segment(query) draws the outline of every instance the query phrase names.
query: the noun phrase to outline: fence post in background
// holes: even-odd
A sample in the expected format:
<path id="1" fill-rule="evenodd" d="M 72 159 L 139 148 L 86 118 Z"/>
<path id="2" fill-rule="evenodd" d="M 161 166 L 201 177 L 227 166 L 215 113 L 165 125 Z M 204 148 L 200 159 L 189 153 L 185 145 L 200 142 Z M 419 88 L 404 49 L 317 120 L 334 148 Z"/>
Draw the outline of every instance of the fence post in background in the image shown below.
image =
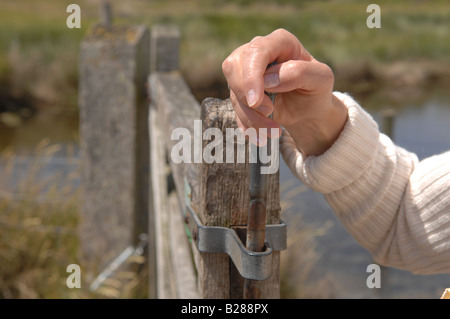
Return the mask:
<path id="1" fill-rule="evenodd" d="M 81 45 L 79 69 L 80 74 L 79 91 L 80 125 L 80 141 L 82 153 L 82 197 L 80 217 L 80 256 L 84 273 L 82 278 L 89 282 L 126 248 L 138 244 L 140 233 L 147 233 L 148 189 L 148 105 L 146 101 L 145 85 L 149 70 L 149 32 L 145 26 L 106 26 L 98 25 L 89 30 Z"/>
<path id="2" fill-rule="evenodd" d="M 151 34 L 150 57 L 150 68 L 151 72 L 166 72 L 179 70 L 179 56 L 180 34 L 179 28 L 172 25 L 156 25 L 152 27 Z"/>
<path id="3" fill-rule="evenodd" d="M 113 22 L 112 6 L 111 6 L 110 2 L 106 0 L 102 0 L 102 1 L 100 4 L 100 24 L 104 26 L 111 26 Z"/>
<path id="4" fill-rule="evenodd" d="M 393 140 L 394 140 L 394 132 L 395 118 L 397 114 L 397 111 L 393 108 L 384 108 L 380 113 L 382 122 L 382 126 L 381 128 L 383 133 L 385 134 Z"/>

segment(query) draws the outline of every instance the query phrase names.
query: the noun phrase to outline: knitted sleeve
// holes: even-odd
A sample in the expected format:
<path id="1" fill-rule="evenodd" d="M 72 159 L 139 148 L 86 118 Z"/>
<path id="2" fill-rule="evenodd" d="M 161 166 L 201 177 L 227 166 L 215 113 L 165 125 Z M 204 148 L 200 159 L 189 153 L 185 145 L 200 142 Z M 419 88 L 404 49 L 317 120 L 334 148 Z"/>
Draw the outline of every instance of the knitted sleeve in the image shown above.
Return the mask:
<path id="1" fill-rule="evenodd" d="M 296 147 L 290 135 L 285 131 L 280 141 L 280 149 L 285 161 L 292 171 L 304 184 L 317 191 L 323 193 L 330 206 L 345 227 L 363 247 L 369 250 L 378 263 L 419 273 L 450 273 L 450 152 L 435 156 L 419 162 L 417 156 L 397 146 L 386 136 L 380 133 L 376 122 L 348 95 L 337 92 L 333 93 L 348 107 L 348 120 L 337 141 L 322 155 L 304 157 Z"/>

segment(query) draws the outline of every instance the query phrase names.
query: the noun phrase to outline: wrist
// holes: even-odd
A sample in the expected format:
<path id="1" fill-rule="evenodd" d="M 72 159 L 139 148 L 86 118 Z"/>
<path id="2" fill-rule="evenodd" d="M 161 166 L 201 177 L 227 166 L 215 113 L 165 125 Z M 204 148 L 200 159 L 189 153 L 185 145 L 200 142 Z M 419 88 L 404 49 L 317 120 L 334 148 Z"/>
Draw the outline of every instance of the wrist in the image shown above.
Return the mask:
<path id="1" fill-rule="evenodd" d="M 322 154 L 328 150 L 338 138 L 346 123 L 348 115 L 348 111 L 347 108 L 342 101 L 333 94 L 332 94 L 327 106 L 318 118 L 305 120 L 292 125 L 286 128 L 293 139 L 298 149 L 302 152 L 304 156 L 308 156 L 313 155 L 317 156 Z"/>

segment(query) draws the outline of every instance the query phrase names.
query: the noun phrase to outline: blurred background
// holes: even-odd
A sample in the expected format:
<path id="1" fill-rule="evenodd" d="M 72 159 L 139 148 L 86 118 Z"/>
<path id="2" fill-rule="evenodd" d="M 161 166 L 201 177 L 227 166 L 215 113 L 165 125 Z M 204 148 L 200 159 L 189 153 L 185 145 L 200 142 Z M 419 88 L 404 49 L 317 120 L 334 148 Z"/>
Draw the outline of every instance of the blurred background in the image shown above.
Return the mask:
<path id="1" fill-rule="evenodd" d="M 446 0 L 404 0 L 375 2 L 381 7 L 381 29 L 369 29 L 366 24 L 368 1 L 230 0 L 131 0 L 112 2 L 114 24 L 142 24 L 150 27 L 160 23 L 177 25 L 182 33 L 180 69 L 198 101 L 210 96 L 227 99 L 227 87 L 221 69 L 221 63 L 236 47 L 251 40 L 254 36 L 267 34 L 277 28 L 284 28 L 295 34 L 315 58 L 330 65 L 336 74 L 336 90 L 350 92 L 370 112 L 383 129 L 383 113 L 389 109 L 395 114 L 390 135 L 397 143 L 423 158 L 450 149 L 450 3 Z M 110 290 L 102 295 L 93 295 L 81 289 L 68 289 L 65 283 L 67 265 L 77 262 L 77 239 L 76 232 L 79 189 L 78 160 L 78 57 L 80 44 L 87 31 L 99 21 L 100 1 L 22 0 L 0 0 L 0 298 L 84 298 L 88 297 L 145 298 L 145 289 L 138 290 L 140 279 L 131 281 L 129 289 Z M 282 254 L 282 298 L 439 298 L 444 289 L 450 286 L 450 275 L 420 276 L 389 268 L 382 268 L 381 289 L 367 289 L 367 266 L 373 262 L 370 257 L 339 224 L 321 196 L 307 189 L 294 178 L 282 161 L 281 170 L 283 217 L 289 224 L 289 249 Z M 74 2 L 81 7 L 81 29 L 68 29 L 66 7 Z"/>

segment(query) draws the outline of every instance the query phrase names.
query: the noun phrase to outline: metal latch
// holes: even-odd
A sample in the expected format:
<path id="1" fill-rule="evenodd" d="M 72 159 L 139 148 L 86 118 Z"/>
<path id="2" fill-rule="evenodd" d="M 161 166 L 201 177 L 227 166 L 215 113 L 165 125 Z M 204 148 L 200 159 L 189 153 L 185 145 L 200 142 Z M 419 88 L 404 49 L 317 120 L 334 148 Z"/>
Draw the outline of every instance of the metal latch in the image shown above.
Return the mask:
<path id="1" fill-rule="evenodd" d="M 247 249 L 238 236 L 234 229 L 230 228 L 213 226 L 204 226 L 195 212 L 190 205 L 190 198 L 187 198 L 186 205 L 187 209 L 185 218 L 188 228 L 189 234 L 194 241 L 195 245 L 200 252 L 217 253 L 226 253 L 231 259 L 242 277 L 246 279 L 255 280 L 266 280 L 272 275 L 272 267 L 273 251 L 279 251 L 287 248 L 287 225 L 282 221 L 278 224 L 270 225 L 266 225 L 265 242 L 265 251 L 261 252 L 252 252 Z M 185 181 L 187 195 L 190 194 L 190 185 Z"/>

